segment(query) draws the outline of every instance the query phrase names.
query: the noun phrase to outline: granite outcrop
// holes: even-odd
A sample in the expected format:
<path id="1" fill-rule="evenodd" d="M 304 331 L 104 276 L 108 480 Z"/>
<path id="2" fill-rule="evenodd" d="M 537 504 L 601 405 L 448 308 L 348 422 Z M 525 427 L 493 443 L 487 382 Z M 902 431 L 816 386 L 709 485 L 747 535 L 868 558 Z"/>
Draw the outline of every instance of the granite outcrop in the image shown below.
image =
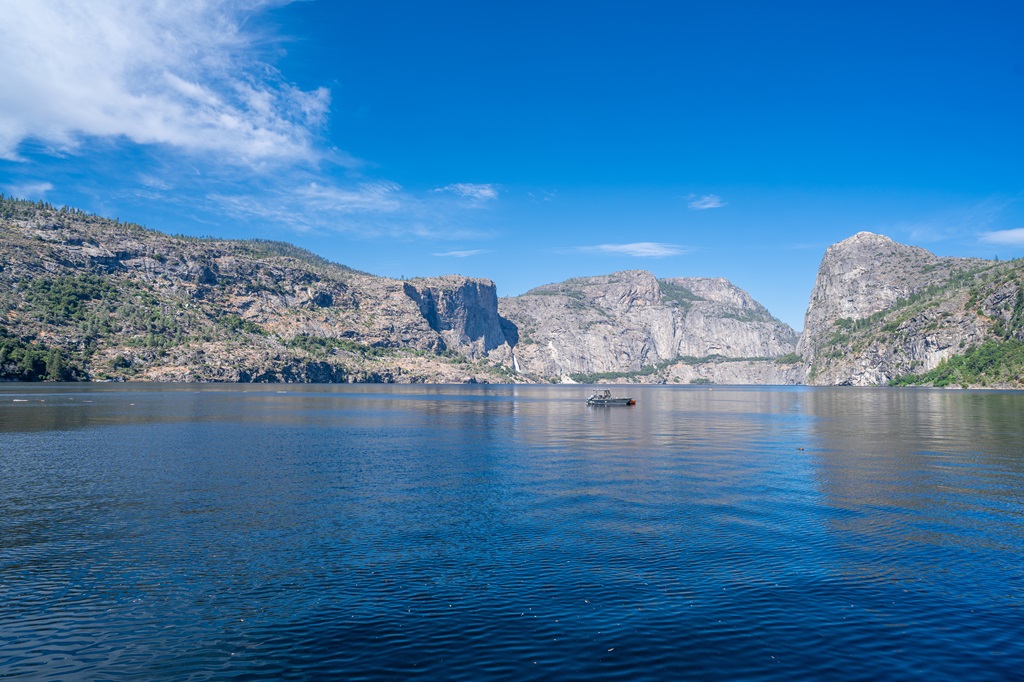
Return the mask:
<path id="1" fill-rule="evenodd" d="M 804 363 L 807 384 L 871 386 L 895 382 L 916 383 L 916 376 L 931 384 L 928 373 L 985 349 L 987 367 L 979 366 L 958 380 L 956 385 L 1019 386 L 1022 379 L 1012 357 L 1015 345 L 1024 337 L 1024 295 L 1022 291 L 1024 264 L 1020 261 L 990 261 L 981 259 L 940 257 L 922 248 L 899 244 L 884 236 L 862 232 L 828 248 L 821 263 L 811 297 L 797 351 Z"/>
<path id="2" fill-rule="evenodd" d="M 497 310 L 496 289 L 491 281 L 452 275 L 404 281 L 370 275 L 329 261 L 282 242 L 203 239 L 171 235 L 69 209 L 0 198 L 0 255 L 0 375 L 10 379 L 43 378 L 110 380 L 322 382 L 504 382 L 518 379 L 501 361 L 512 356 Z"/>
<path id="3" fill-rule="evenodd" d="M 551 380 L 628 380 L 650 382 L 728 379 L 732 383 L 792 383 L 790 374 L 780 375 L 774 359 L 794 352 L 797 337 L 793 329 L 776 319 L 744 291 L 721 278 L 658 278 L 646 271 L 634 270 L 593 277 L 577 278 L 536 288 L 522 295 L 499 300 L 500 314 L 516 326 L 519 340 L 514 349 L 516 365 L 522 373 Z M 736 360 L 747 362 L 726 373 L 711 369 Z M 691 368 L 707 364 L 703 373 Z"/>
<path id="4" fill-rule="evenodd" d="M 400 280 L 359 272 L 283 242 L 175 236 L 78 211 L 0 196 L 0 379 L 292 382 L 600 382 L 867 385 L 895 383 L 1001 387 L 1024 386 L 1024 262 L 944 257 L 864 231 L 828 248 L 821 262 L 800 337 L 748 294 L 723 278 L 657 277 L 647 271 L 633 270 L 542 285 L 519 296 L 500 298 L 493 281 L 456 275 Z"/>

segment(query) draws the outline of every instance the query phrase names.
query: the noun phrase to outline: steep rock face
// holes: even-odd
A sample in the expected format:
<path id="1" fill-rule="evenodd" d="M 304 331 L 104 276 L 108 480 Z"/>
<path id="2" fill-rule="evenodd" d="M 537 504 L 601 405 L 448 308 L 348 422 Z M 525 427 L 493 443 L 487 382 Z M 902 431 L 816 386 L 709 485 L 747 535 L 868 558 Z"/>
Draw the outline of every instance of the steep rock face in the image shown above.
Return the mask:
<path id="1" fill-rule="evenodd" d="M 1020 287 L 1020 264 L 972 259 L 939 257 L 921 248 L 899 244 L 883 236 L 862 232 L 827 249 L 815 283 L 798 349 L 806 364 L 808 383 L 819 385 L 883 385 L 900 376 L 925 373 L 945 361 L 993 337 L 993 330 L 999 328 L 1004 338 L 1011 334 L 1015 301 Z"/>
<path id="2" fill-rule="evenodd" d="M 604 276 L 571 279 L 565 282 L 539 287 L 520 296 L 499 300 L 499 311 L 518 328 L 519 343 L 514 348 L 517 363 L 522 371 L 540 377 L 553 378 L 571 375 L 632 374 L 656 381 L 666 379 L 665 372 L 649 372 L 650 367 L 665 368 L 683 358 L 692 359 L 713 356 L 732 358 L 769 358 L 793 352 L 797 336 L 788 326 L 776 320 L 749 295 L 723 279 L 679 278 L 659 280 L 647 271 L 626 271 Z"/>
<path id="3" fill-rule="evenodd" d="M 884 236 L 866 232 L 861 232 L 828 248 L 820 265 L 805 317 L 805 324 L 797 350 L 807 361 L 813 361 L 817 344 L 824 334 L 829 333 L 836 319 L 862 319 L 892 306 L 898 301 L 928 286 L 948 279 L 948 273 L 956 270 L 958 265 L 970 266 L 968 259 L 941 259 L 922 248 L 899 244 Z"/>
<path id="4" fill-rule="evenodd" d="M 415 302 L 431 329 L 439 333 L 449 347 L 462 349 L 471 359 L 481 357 L 507 344 L 500 317 L 498 313 L 496 287 L 491 281 L 451 275 L 442 277 L 414 280 L 403 285 L 407 296 Z"/>
<path id="5" fill-rule="evenodd" d="M 0 359 L 0 376 L 28 378 L 38 376 L 200 381 L 516 381 L 500 364 L 510 353 L 497 312 L 496 291 L 489 281 L 450 276 L 408 283 L 357 272 L 285 243 L 177 237 L 79 212 L 0 198 L 0 339 L 9 352 Z M 42 357 L 57 354 L 47 370 L 22 359 L 27 354 Z"/>

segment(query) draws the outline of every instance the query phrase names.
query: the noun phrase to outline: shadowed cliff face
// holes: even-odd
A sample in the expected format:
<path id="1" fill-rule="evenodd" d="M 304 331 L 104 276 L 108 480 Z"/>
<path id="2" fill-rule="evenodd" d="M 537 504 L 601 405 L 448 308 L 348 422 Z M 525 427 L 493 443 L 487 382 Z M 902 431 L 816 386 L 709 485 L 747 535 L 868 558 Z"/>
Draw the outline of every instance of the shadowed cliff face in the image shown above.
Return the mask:
<path id="1" fill-rule="evenodd" d="M 445 276 L 436 278 L 418 279 L 404 284 L 404 290 L 407 296 L 416 303 L 431 329 L 439 333 L 449 347 L 462 349 L 471 358 L 481 357 L 507 343 L 502 320 L 498 314 L 496 287 L 488 280 L 471 279 L 459 276 Z"/>
<path id="2" fill-rule="evenodd" d="M 677 363 L 692 365 L 699 359 L 715 356 L 731 360 L 771 358 L 793 352 L 797 337 L 791 328 L 775 319 L 749 295 L 723 279 L 679 278 L 659 280 L 647 271 L 624 271 L 605 276 L 572 279 L 561 283 L 539 287 L 517 297 L 500 300 L 498 309 L 518 328 L 519 340 L 514 352 L 523 371 L 545 377 L 557 377 L 576 374 L 633 373 L 636 380 L 664 381 L 673 377 L 670 367 Z M 792 383 L 789 376 L 776 375 L 774 366 L 749 372 L 752 383 Z M 746 375 L 739 371 L 730 375 L 742 384 Z M 659 372 L 647 371 L 658 366 Z"/>

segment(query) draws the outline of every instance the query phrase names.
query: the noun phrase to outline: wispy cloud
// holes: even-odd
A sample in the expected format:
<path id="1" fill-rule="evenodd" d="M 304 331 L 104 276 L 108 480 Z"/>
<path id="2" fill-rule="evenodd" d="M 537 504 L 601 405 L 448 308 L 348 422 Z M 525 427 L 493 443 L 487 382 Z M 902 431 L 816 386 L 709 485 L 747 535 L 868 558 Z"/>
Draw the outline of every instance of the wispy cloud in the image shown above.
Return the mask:
<path id="1" fill-rule="evenodd" d="M 1011 246 L 1024 246 L 1024 228 L 1016 228 L 1012 229 L 984 232 L 979 236 L 979 240 L 984 243 L 991 244 Z"/>
<path id="2" fill-rule="evenodd" d="M 476 201 L 489 201 L 497 198 L 499 193 L 495 185 L 488 183 L 479 184 L 475 183 L 454 183 L 432 190 L 435 192 L 446 192 L 454 194 L 458 196 Z"/>
<path id="3" fill-rule="evenodd" d="M 433 193 L 413 194 L 396 183 L 385 181 L 363 182 L 355 184 L 291 172 L 281 178 L 253 180 L 242 192 L 212 192 L 205 197 L 216 207 L 217 212 L 237 220 L 263 224 L 269 227 L 282 227 L 302 233 L 343 234 L 360 238 L 376 238 L 387 237 L 432 240 L 475 240 L 493 238 L 494 234 L 479 225 L 478 220 L 466 221 L 465 217 L 474 212 L 473 207 L 453 207 Z"/>
<path id="4" fill-rule="evenodd" d="M 139 182 L 145 187 L 151 190 L 166 191 L 173 189 L 173 185 L 167 181 L 152 175 L 146 174 L 140 174 L 138 178 Z"/>
<path id="5" fill-rule="evenodd" d="M 434 253 L 433 256 L 442 257 L 449 257 L 464 258 L 479 255 L 487 252 L 484 250 L 476 249 L 474 250 L 457 250 L 440 253 Z"/>
<path id="6" fill-rule="evenodd" d="M 31 182 L 29 183 L 24 183 L 8 185 L 6 187 L 9 195 L 20 198 L 35 199 L 40 199 L 44 197 L 46 193 L 53 190 L 54 186 L 48 182 Z"/>
<path id="7" fill-rule="evenodd" d="M 19 162 L 45 155 L 70 159 L 69 166 L 100 161 L 121 176 L 122 190 L 103 188 L 102 195 L 176 206 L 188 221 L 220 225 L 228 221 L 265 233 L 277 230 L 345 234 L 352 237 L 395 237 L 430 240 L 473 240 L 495 236 L 480 222 L 481 209 L 499 200 L 499 186 L 487 183 L 452 183 L 431 191 L 411 192 L 388 180 L 367 178 L 365 164 L 329 144 L 325 136 L 331 96 L 326 88 L 300 89 L 270 63 L 284 39 L 265 18 L 274 9 L 298 0 L 176 0 L 172 2 L 140 2 L 136 0 L 0 0 L 0 159 Z M 35 183 L 37 173 L 8 188 L 12 193 L 39 198 L 53 187 L 46 183 Z"/>
<path id="8" fill-rule="evenodd" d="M 624 244 L 607 244 L 578 247 L 578 251 L 593 253 L 624 255 L 646 258 L 658 258 L 685 254 L 692 251 L 687 247 L 671 244 L 652 242 L 637 242 Z"/>
<path id="9" fill-rule="evenodd" d="M 314 143 L 329 108 L 330 96 L 325 88 L 305 91 L 286 81 L 274 67 L 259 57 L 259 51 L 272 37 L 255 33 L 248 18 L 288 0 L 181 0 L 157 3 L 128 0 L 10 0 L 4 3 L 0 32 L 0 152 L 0 158 L 15 160 L 22 141 L 39 140 L 55 151 L 72 152 L 88 138 L 122 138 L 138 144 L 160 144 L 191 153 L 214 152 L 228 162 L 249 163 L 277 160 L 312 160 L 318 156 Z"/>
<path id="10" fill-rule="evenodd" d="M 326 186 L 314 182 L 296 190 L 297 199 L 313 212 L 322 211 L 346 213 L 364 212 L 381 213 L 393 212 L 401 207 L 400 196 L 401 186 L 395 183 L 384 181 L 362 183 L 354 187 Z"/>
<path id="11" fill-rule="evenodd" d="M 346 219 L 354 215 L 363 214 L 380 215 L 399 211 L 402 207 L 404 198 L 399 185 L 387 182 L 364 183 L 349 187 L 310 182 L 305 184 L 254 194 L 211 194 L 208 198 L 221 206 L 224 212 L 235 218 L 256 218 L 267 222 L 285 225 L 301 232 L 317 229 L 333 228 L 340 231 L 350 231 L 355 229 Z"/>
<path id="12" fill-rule="evenodd" d="M 687 198 L 690 200 L 687 205 L 692 210 L 704 210 L 718 208 L 725 206 L 726 204 L 719 196 L 712 194 L 705 195 L 700 197 L 691 194 Z"/>
<path id="13" fill-rule="evenodd" d="M 890 226 L 881 226 L 875 230 L 884 234 L 906 234 L 916 243 L 939 242 L 953 240 L 972 239 L 977 235 L 987 233 L 1001 221 L 1003 213 L 1015 200 L 1004 197 L 992 197 L 974 204 L 952 208 L 912 222 L 903 222 Z"/>

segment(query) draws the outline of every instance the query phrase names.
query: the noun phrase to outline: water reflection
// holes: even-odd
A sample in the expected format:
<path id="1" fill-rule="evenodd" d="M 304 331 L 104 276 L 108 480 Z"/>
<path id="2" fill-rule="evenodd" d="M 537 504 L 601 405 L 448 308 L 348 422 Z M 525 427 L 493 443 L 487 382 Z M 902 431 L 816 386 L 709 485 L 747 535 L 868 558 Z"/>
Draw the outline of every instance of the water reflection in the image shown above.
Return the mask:
<path id="1" fill-rule="evenodd" d="M 1024 395 L 1016 393 L 885 390 L 840 391 L 828 390 L 802 393 L 808 408 L 818 417 L 812 436 L 816 483 L 824 497 L 830 540 L 838 549 L 836 571 L 859 579 L 925 585 L 952 598 L 955 590 L 971 589 L 992 598 L 997 594 L 1018 601 L 1020 573 L 979 559 L 993 550 L 1015 552 L 1022 540 L 1020 511 L 1022 415 Z"/>
<path id="2" fill-rule="evenodd" d="M 0 651 L 0 674 L 119 678 L 323 676 L 472 678 L 482 670 L 534 678 L 819 677 L 861 679 L 907 668 L 936 679 L 993 678 L 1014 672 L 1009 659 L 1024 660 L 1022 601 L 1022 394 L 894 390 L 629 386 L 638 404 L 631 408 L 587 408 L 587 386 L 0 386 Z M 1003 659 L 978 655 L 997 648 Z"/>

